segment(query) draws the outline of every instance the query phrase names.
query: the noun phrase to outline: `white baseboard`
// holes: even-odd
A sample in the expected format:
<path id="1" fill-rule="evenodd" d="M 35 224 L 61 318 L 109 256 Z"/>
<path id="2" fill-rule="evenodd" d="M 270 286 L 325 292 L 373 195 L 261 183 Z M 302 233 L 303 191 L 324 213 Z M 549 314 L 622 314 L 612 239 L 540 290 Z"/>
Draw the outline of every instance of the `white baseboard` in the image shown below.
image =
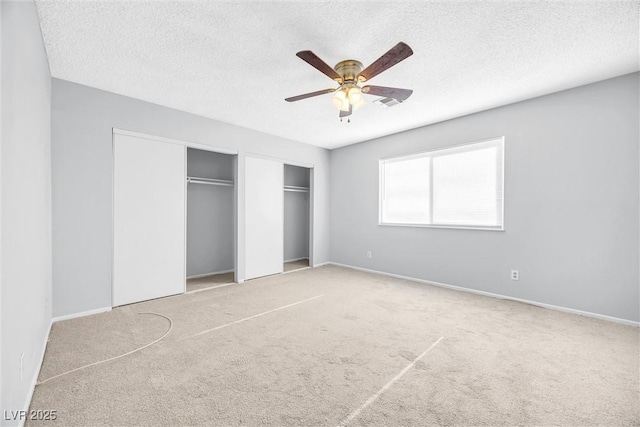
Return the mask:
<path id="1" fill-rule="evenodd" d="M 104 307 L 95 309 L 82 312 L 65 315 L 54 317 L 52 320 L 52 324 L 60 321 L 72 319 L 100 313 L 105 312 L 111 311 L 112 307 Z"/>
<path id="2" fill-rule="evenodd" d="M 328 264 L 381 275 L 422 283 L 454 290 L 466 292 L 495 298 L 515 301 L 553 310 L 595 318 L 612 322 L 636 327 L 640 327 L 640 322 L 580 310 L 529 300 L 489 292 L 432 281 L 380 271 L 333 262 L 321 264 Z"/>
<path id="3" fill-rule="evenodd" d="M 234 269 L 230 269 L 228 270 L 212 272 L 201 274 L 189 276 L 186 277 L 186 279 L 192 279 L 204 277 L 213 275 L 222 274 L 233 272 L 235 271 Z"/>
<path id="4" fill-rule="evenodd" d="M 324 262 L 322 263 L 318 263 L 313 265 L 314 268 L 332 264 L 335 265 L 342 266 L 341 264 L 329 262 Z M 347 267 L 346 265 L 345 267 Z"/>
<path id="5" fill-rule="evenodd" d="M 284 260 L 284 263 L 293 262 L 303 260 L 309 260 L 309 258 L 307 257 L 303 257 L 299 258 L 296 258 L 292 259 Z"/>
<path id="6" fill-rule="evenodd" d="M 39 375 L 42 368 L 47 345 L 51 331 L 53 321 L 52 319 L 49 323 L 48 329 L 43 343 L 42 345 L 38 363 L 37 368 L 29 386 L 29 390 L 23 407 L 24 411 L 28 414 L 29 409 L 33 396 Z M 22 427 L 26 421 L 26 419 L 22 419 L 18 425 Z"/>

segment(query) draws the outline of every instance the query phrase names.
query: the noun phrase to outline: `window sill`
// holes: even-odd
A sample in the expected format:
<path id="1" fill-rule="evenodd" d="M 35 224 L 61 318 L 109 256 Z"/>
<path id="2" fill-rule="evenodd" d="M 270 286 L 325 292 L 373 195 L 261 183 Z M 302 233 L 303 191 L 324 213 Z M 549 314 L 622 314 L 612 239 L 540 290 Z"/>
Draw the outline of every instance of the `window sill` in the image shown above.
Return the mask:
<path id="1" fill-rule="evenodd" d="M 484 226 L 475 226 L 453 225 L 443 225 L 421 224 L 390 223 L 383 223 L 379 222 L 377 226 L 396 227 L 404 227 L 427 228 L 452 229 L 474 230 L 491 231 L 505 231 L 504 226 L 500 227 Z"/>

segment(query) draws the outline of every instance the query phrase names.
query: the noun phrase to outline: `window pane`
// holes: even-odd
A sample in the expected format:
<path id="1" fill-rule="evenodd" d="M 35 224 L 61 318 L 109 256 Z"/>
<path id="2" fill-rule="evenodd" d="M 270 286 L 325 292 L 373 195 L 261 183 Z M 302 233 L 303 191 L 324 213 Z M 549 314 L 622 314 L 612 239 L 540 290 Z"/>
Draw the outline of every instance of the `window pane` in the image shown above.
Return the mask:
<path id="1" fill-rule="evenodd" d="M 382 222 L 406 224 L 423 224 L 429 222 L 430 202 L 429 188 L 430 158 L 418 158 L 409 160 L 385 162 L 383 167 L 384 179 L 384 187 L 382 191 L 383 202 L 382 207 Z"/>
<path id="2" fill-rule="evenodd" d="M 496 199 L 498 191 L 497 182 L 497 150 L 496 146 L 482 149 L 433 157 L 433 223 L 437 224 L 494 226 L 498 225 L 498 213 Z"/>
<path id="3" fill-rule="evenodd" d="M 502 137 L 501 138 L 447 148 L 380 161 L 380 219 L 382 224 L 409 224 L 416 225 L 503 229 L 503 167 L 504 141 Z"/>

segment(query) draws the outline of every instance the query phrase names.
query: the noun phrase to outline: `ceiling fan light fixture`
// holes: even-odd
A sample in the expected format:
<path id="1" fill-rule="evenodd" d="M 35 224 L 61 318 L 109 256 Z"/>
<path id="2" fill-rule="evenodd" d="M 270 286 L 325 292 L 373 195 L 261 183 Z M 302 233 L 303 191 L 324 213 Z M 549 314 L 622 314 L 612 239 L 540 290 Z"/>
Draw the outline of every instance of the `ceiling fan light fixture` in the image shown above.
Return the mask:
<path id="1" fill-rule="evenodd" d="M 365 105 L 365 102 L 363 98 L 361 98 L 357 103 L 353 104 L 353 111 L 358 110 L 363 106 Z"/>
<path id="2" fill-rule="evenodd" d="M 348 91 L 348 93 L 349 103 L 354 106 L 358 104 L 363 100 L 362 93 L 361 89 L 357 86 L 352 86 Z"/>
<path id="3" fill-rule="evenodd" d="M 342 109 L 343 107 L 344 102 L 347 98 L 347 96 L 343 89 L 338 89 L 340 90 L 336 90 L 332 100 L 333 105 L 338 109 Z"/>
<path id="4" fill-rule="evenodd" d="M 347 89 L 343 88 L 339 88 L 341 89 L 336 90 L 332 100 L 334 106 L 340 110 L 347 111 L 349 107 L 349 101 Z"/>
<path id="5" fill-rule="evenodd" d="M 333 69 L 310 50 L 300 51 L 295 55 L 333 80 L 340 86 L 336 89 L 326 89 L 286 98 L 285 101 L 292 102 L 333 92 L 332 103 L 334 107 L 340 110 L 339 118 L 349 117 L 353 111 L 362 107 L 365 103 L 363 94 L 378 96 L 400 103 L 405 100 L 412 94 L 413 90 L 390 87 L 374 86 L 369 85 L 361 87 L 357 84 L 367 81 L 404 60 L 413 54 L 412 50 L 405 42 L 400 42 L 364 69 L 361 62 L 354 60 L 345 60 L 338 63 Z"/>

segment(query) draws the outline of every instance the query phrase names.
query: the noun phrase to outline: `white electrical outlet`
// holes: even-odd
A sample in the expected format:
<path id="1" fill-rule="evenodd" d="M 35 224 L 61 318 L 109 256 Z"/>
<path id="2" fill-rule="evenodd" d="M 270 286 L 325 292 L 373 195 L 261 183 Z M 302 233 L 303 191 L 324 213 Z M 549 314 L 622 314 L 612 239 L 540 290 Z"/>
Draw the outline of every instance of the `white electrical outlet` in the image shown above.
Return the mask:
<path id="1" fill-rule="evenodd" d="M 511 270 L 511 279 L 516 281 L 519 280 L 519 271 L 517 270 Z"/>
<path id="2" fill-rule="evenodd" d="M 24 360 L 24 353 L 21 353 L 20 358 L 20 378 L 21 382 L 23 380 L 23 376 Z"/>
<path id="3" fill-rule="evenodd" d="M 372 253 L 373 252 L 369 251 L 367 253 L 367 258 L 370 259 L 372 258 Z"/>

